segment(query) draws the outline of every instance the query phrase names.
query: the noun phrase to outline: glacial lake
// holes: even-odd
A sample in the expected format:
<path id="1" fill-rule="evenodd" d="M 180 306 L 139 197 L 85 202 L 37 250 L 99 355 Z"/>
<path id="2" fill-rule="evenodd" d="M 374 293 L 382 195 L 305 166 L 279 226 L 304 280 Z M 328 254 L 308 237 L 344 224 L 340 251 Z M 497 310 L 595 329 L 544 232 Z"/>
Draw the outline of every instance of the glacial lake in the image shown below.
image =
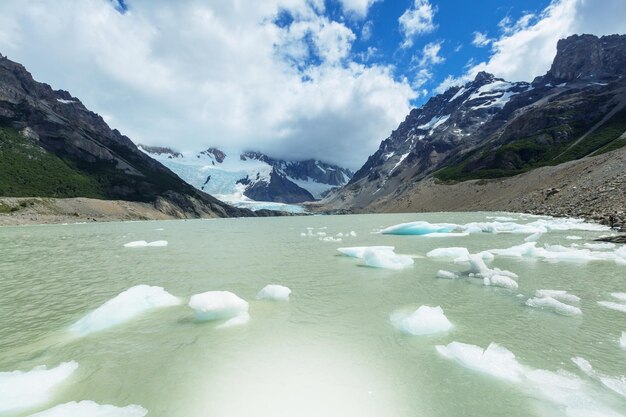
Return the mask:
<path id="1" fill-rule="evenodd" d="M 484 261 L 489 269 L 516 276 L 518 289 L 484 285 L 484 278 L 468 276 L 472 265 L 458 259 L 425 256 L 435 248 L 462 247 L 475 254 L 489 249 L 519 247 L 531 233 L 512 233 L 503 226 L 495 232 L 428 236 L 379 234 L 381 229 L 401 223 L 419 221 L 465 225 L 472 222 L 528 224 L 544 218 L 505 213 L 432 213 L 140 222 L 12 227 L 0 227 L 0 416 L 29 416 L 72 401 L 93 401 L 94 416 L 107 417 L 146 415 L 153 417 L 303 417 L 626 416 L 626 350 L 619 344 L 626 327 L 626 265 L 612 259 L 621 247 L 583 246 L 607 231 L 548 226 L 547 233 L 535 235 L 537 249 L 549 246 L 549 251 L 498 254 Z M 141 284 L 161 287 L 181 300 L 179 305 L 154 309 L 103 330 L 80 334 L 69 330 L 73 324 L 125 290 Z M 250 319 L 246 324 L 222 328 L 223 321 L 198 321 L 187 303 L 192 295 L 214 290 L 230 291 L 248 302 Z M 441 307 L 452 328 L 429 335 L 413 335 L 402 330 L 389 319 L 394 312 L 410 313 L 421 306 Z M 338 247 L 394 246 L 396 254 L 410 255 L 414 263 L 400 270 L 367 267 L 364 260 L 339 254 Z M 533 308 L 524 304 L 540 289 L 563 290 L 581 300 L 561 298 L 583 314 L 560 314 L 551 307 Z M 289 301 L 255 300 L 257 293 L 268 284 L 281 284 L 292 289 Z M 168 241 L 164 247 L 123 247 L 128 241 Z M 441 269 L 457 275 L 454 279 L 437 278 Z M 70 412 L 47 415 L 78 416 Z M 597 302 L 608 301 L 611 309 Z"/>

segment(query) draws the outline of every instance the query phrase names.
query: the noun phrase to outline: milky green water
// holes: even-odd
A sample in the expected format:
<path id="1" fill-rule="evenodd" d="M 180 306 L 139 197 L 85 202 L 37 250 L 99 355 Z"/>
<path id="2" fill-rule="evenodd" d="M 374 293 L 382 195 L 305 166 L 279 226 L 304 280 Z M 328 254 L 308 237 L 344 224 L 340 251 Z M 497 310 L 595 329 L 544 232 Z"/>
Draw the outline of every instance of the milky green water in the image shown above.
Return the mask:
<path id="1" fill-rule="evenodd" d="M 626 351 L 620 349 L 618 339 L 626 327 L 626 314 L 597 306 L 597 300 L 610 300 L 609 292 L 626 291 L 626 268 L 612 262 L 550 263 L 529 259 L 496 259 L 493 265 L 519 274 L 519 291 L 493 288 L 463 280 L 435 279 L 437 269 L 462 270 L 463 266 L 422 257 L 436 247 L 464 246 L 475 252 L 491 248 L 505 248 L 522 243 L 525 235 L 487 234 L 441 238 L 374 234 L 374 230 L 406 221 L 455 222 L 485 221 L 486 213 L 371 215 L 179 221 L 12 227 L 0 228 L 0 371 L 29 370 L 38 365 L 53 367 L 69 359 L 79 362 L 79 369 L 53 392 L 52 400 L 10 416 L 24 416 L 70 401 L 88 400 L 119 406 L 138 404 L 148 409 L 150 417 L 357 416 L 361 417 L 458 416 L 524 416 L 567 415 L 567 410 L 517 385 L 464 367 L 439 355 L 434 346 L 456 341 L 485 346 L 495 341 L 513 352 L 520 363 L 537 369 L 570 371 L 590 386 L 592 396 L 619 414 L 626 414 L 625 399 L 580 372 L 569 358 L 579 355 L 589 360 L 597 371 L 610 376 L 626 375 Z M 216 322 L 196 322 L 187 303 L 147 313 L 119 326 L 77 339 L 66 330 L 72 323 L 126 289 L 137 284 L 157 285 L 186 300 L 193 294 L 211 290 L 229 290 L 250 302 L 250 323 L 237 327 L 216 330 Z M 399 332 L 390 324 L 389 315 L 396 309 L 416 308 L 422 305 L 441 306 L 454 327 L 450 332 L 431 336 L 411 336 Z M 414 267 L 399 271 L 363 267 L 360 260 L 337 255 L 338 246 L 393 245 L 398 253 L 416 255 Z M 525 300 L 539 288 L 564 289 L 581 297 L 582 317 L 568 317 L 523 306 Z M 287 285 L 293 291 L 289 302 L 255 301 L 256 292 L 269 283 Z M 354 231 L 358 234 L 337 244 L 299 235 L 309 227 L 321 228 L 329 234 Z M 599 233 L 570 231 L 545 234 L 539 242 L 571 244 L 564 236 L 596 237 Z M 129 249 L 122 244 L 137 240 L 168 240 L 168 247 Z"/>

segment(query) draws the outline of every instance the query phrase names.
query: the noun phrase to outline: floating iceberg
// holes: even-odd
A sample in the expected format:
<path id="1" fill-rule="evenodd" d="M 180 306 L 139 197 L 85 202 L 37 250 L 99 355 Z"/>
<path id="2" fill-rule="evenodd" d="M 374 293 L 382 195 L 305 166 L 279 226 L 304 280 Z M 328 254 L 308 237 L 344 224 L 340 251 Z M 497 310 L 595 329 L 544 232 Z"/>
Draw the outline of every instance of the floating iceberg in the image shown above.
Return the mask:
<path id="1" fill-rule="evenodd" d="M 412 265 L 414 262 L 411 256 L 405 255 L 399 255 L 394 252 L 394 246 L 372 246 L 370 247 L 354 247 L 338 248 L 338 251 L 347 256 L 363 259 L 366 266 L 390 269 L 402 269 Z"/>
<path id="2" fill-rule="evenodd" d="M 288 287 L 280 285 L 273 285 L 271 284 L 266 286 L 257 294 L 256 299 L 260 300 L 264 299 L 278 301 L 288 301 L 291 291 Z"/>
<path id="3" fill-rule="evenodd" d="M 622 312 L 626 312 L 626 304 L 619 303 L 608 301 L 598 301 L 598 304 L 603 307 Z"/>
<path id="4" fill-rule="evenodd" d="M 29 371 L 25 372 L 20 371 L 6 372 L 0 372 L 0 416 L 8 413 L 12 413 L 18 410 L 38 405 L 46 402 L 51 399 L 53 389 L 62 383 L 72 375 L 78 367 L 78 363 L 73 361 L 62 363 L 54 368 L 48 369 L 44 366 L 36 367 Z"/>
<path id="5" fill-rule="evenodd" d="M 412 313 L 400 312 L 393 313 L 390 318 L 392 325 L 402 332 L 414 335 L 428 335 L 447 331 L 452 328 L 452 323 L 448 320 L 440 306 L 435 307 L 421 306 Z"/>
<path id="6" fill-rule="evenodd" d="M 439 270 L 436 275 L 437 278 L 448 279 L 456 279 L 460 277 L 455 273 L 445 270 Z"/>
<path id="7" fill-rule="evenodd" d="M 453 224 L 433 224 L 423 221 L 415 221 L 417 222 L 404 223 L 388 227 L 381 231 L 382 234 L 407 235 L 424 235 L 434 233 L 446 233 L 451 232 L 457 228 L 457 225 Z"/>
<path id="8" fill-rule="evenodd" d="M 448 247 L 446 248 L 440 248 L 434 249 L 428 252 L 425 256 L 432 258 L 450 258 L 454 259 L 461 258 L 467 258 L 470 254 L 467 248 L 461 247 Z"/>
<path id="9" fill-rule="evenodd" d="M 70 328 L 72 332 L 83 335 L 102 330 L 120 324 L 129 320 L 144 312 L 154 309 L 178 305 L 181 303 L 180 299 L 166 292 L 162 287 L 143 285 L 139 285 L 130 288 L 111 299 L 73 324 Z"/>
<path id="10" fill-rule="evenodd" d="M 589 376 L 600 381 L 604 385 L 608 388 L 622 396 L 626 397 L 626 377 L 618 377 L 620 378 L 606 376 L 598 373 L 594 371 L 592 365 L 585 359 L 581 357 L 574 357 L 570 359 L 579 367 L 579 369 Z"/>
<path id="11" fill-rule="evenodd" d="M 59 405 L 47 410 L 34 414 L 28 417 L 143 417 L 149 412 L 143 407 L 136 405 L 131 405 L 124 407 L 118 407 L 110 405 L 101 405 L 91 401 L 81 401 L 79 402 L 71 402 Z"/>
<path id="12" fill-rule="evenodd" d="M 188 305 L 195 311 L 195 315 L 198 320 L 212 320 L 231 319 L 243 315 L 247 315 L 249 306 L 247 302 L 231 292 L 227 291 L 209 291 L 204 293 L 193 295 L 190 299 Z"/>
<path id="13" fill-rule="evenodd" d="M 164 240 L 160 240 L 151 242 L 148 242 L 144 240 L 140 241 L 134 241 L 124 244 L 124 247 L 129 248 L 151 247 L 164 247 L 168 245 L 168 242 Z"/>
<path id="14" fill-rule="evenodd" d="M 535 297 L 542 298 L 550 297 L 558 300 L 562 302 L 571 303 L 576 303 L 580 301 L 580 299 L 578 296 L 571 294 L 564 290 L 539 289 L 535 293 Z"/>
<path id="15" fill-rule="evenodd" d="M 527 300 L 525 304 L 530 307 L 544 309 L 549 309 L 559 314 L 569 316 L 582 315 L 582 311 L 577 307 L 566 304 L 552 297 L 548 296 L 544 296 L 542 297 L 535 297 Z"/>
<path id="16" fill-rule="evenodd" d="M 456 342 L 452 342 L 446 346 L 436 346 L 437 350 L 443 357 L 455 361 L 466 368 L 480 372 L 493 377 L 511 382 L 526 393 L 529 397 L 540 398 L 547 402 L 551 409 L 563 410 L 565 415 L 569 417 L 617 417 L 622 416 L 600 401 L 591 386 L 575 375 L 561 370 L 555 372 L 539 369 L 535 369 L 522 365 L 511 351 L 493 342 L 484 350 L 479 346 Z M 547 415 L 552 413 L 538 413 Z"/>
<path id="17" fill-rule="evenodd" d="M 514 354 L 507 349 L 493 342 L 484 350 L 479 346 L 457 342 L 452 342 L 446 346 L 440 345 L 436 346 L 437 351 L 446 358 L 454 360 L 458 362 L 463 366 L 495 377 L 512 381 L 520 381 L 524 373 L 523 367 L 517 361 Z"/>

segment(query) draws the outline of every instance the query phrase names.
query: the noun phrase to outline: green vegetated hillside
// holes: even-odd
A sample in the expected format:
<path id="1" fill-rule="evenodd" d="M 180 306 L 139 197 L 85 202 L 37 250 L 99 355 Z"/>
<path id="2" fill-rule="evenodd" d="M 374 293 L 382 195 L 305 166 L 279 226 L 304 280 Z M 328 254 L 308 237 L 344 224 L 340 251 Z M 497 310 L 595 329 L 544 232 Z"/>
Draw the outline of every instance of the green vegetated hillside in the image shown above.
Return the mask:
<path id="1" fill-rule="evenodd" d="M 592 132 L 576 143 L 591 127 L 601 120 L 601 117 L 588 120 L 576 120 L 569 123 L 556 124 L 550 127 L 539 129 L 532 135 L 516 139 L 499 146 L 489 143 L 465 155 L 463 159 L 435 173 L 436 178 L 446 181 L 461 181 L 473 179 L 487 179 L 513 176 L 545 165 L 554 165 L 592 155 L 597 155 L 617 149 L 626 145 L 626 138 L 622 137 L 626 129 L 626 108 L 623 108 Z M 567 119 L 568 114 L 563 113 L 555 115 L 555 120 Z"/>
<path id="2" fill-rule="evenodd" d="M 79 196 L 95 198 L 103 198 L 104 194 L 101 184 L 94 178 L 81 171 L 70 163 L 46 151 L 31 140 L 23 137 L 14 129 L 0 127 L 0 196 L 19 197 L 39 196 L 46 197 L 75 197 Z"/>

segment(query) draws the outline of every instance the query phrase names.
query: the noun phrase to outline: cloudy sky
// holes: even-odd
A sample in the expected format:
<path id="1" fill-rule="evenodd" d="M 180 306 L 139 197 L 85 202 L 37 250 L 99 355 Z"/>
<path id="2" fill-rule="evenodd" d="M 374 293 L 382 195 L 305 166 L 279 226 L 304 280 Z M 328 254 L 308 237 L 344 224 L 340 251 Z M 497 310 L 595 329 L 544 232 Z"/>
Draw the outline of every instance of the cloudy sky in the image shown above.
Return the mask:
<path id="1" fill-rule="evenodd" d="M 294 159 L 316 158 L 357 169 L 414 107 L 421 105 L 431 96 L 472 78 L 481 69 L 510 80 L 530 80 L 548 70 L 559 38 L 575 33 L 626 33 L 626 0 L 613 0 L 251 0 L 1 0 L 0 5 L 0 53 L 26 66 L 36 79 L 71 92 L 135 142 L 170 146 L 181 151 L 195 151 L 211 146 L 263 151 L 273 156 Z"/>

